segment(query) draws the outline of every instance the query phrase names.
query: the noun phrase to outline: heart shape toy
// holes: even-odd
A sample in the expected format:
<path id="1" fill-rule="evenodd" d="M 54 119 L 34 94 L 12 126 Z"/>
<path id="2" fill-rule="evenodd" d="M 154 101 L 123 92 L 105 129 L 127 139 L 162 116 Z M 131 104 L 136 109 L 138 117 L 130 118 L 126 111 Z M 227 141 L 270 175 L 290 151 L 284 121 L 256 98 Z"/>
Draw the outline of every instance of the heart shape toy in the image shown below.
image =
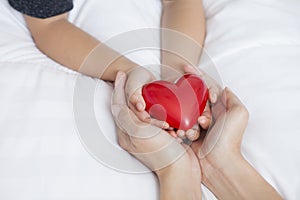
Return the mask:
<path id="1" fill-rule="evenodd" d="M 208 97 L 208 89 L 206 85 L 202 79 L 198 76 L 190 74 L 184 74 L 175 84 L 165 81 L 155 81 L 150 83 L 143 86 L 142 91 L 142 95 L 145 101 L 146 105 L 146 110 L 152 117 L 162 121 L 166 121 L 171 127 L 182 130 L 187 130 L 193 127 L 197 122 L 198 117 L 203 113 Z"/>

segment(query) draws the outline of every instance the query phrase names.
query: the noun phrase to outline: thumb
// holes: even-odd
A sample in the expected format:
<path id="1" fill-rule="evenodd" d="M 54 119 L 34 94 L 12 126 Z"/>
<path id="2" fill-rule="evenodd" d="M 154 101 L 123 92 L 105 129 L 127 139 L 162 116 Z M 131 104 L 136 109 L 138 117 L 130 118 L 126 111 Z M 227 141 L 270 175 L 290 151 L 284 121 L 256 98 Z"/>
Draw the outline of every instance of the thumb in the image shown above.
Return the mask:
<path id="1" fill-rule="evenodd" d="M 129 102 L 133 105 L 135 106 L 135 107 L 138 111 L 142 111 L 145 110 L 146 105 L 142 95 L 142 89 L 139 89 L 135 91 L 129 98 Z"/>
<path id="2" fill-rule="evenodd" d="M 237 96 L 228 88 L 226 87 L 224 91 L 223 97 L 226 103 L 225 103 L 228 114 L 228 117 L 232 117 L 236 120 L 234 120 L 236 123 L 239 122 L 241 126 L 241 127 L 246 126 L 249 118 L 249 113 L 247 109 Z"/>
<path id="3" fill-rule="evenodd" d="M 116 78 L 114 85 L 114 88 L 112 96 L 111 105 L 111 110 L 114 117 L 117 118 L 122 108 L 127 105 L 126 102 L 126 98 L 124 88 L 125 83 L 126 79 L 126 74 L 122 72 L 118 72 Z"/>
<path id="4" fill-rule="evenodd" d="M 231 109 L 235 107 L 244 106 L 243 104 L 237 96 L 227 87 L 226 87 L 223 92 L 222 98 L 223 102 L 227 109 Z"/>

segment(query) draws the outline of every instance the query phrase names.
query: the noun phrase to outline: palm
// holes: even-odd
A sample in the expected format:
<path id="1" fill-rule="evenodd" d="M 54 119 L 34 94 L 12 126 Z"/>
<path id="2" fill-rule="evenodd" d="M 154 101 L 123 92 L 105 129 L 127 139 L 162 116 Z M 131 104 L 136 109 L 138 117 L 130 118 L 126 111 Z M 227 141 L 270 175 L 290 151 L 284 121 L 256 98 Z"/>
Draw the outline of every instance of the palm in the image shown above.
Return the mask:
<path id="1" fill-rule="evenodd" d="M 206 134 L 201 135 L 200 139 L 193 143 L 191 146 L 194 152 L 200 160 L 208 157 L 217 158 L 225 152 L 232 152 L 240 149 L 241 140 L 248 120 L 248 112 L 236 96 L 232 93 L 225 89 L 222 95 L 214 105 L 212 109 L 213 122 L 211 126 L 208 130 Z"/>

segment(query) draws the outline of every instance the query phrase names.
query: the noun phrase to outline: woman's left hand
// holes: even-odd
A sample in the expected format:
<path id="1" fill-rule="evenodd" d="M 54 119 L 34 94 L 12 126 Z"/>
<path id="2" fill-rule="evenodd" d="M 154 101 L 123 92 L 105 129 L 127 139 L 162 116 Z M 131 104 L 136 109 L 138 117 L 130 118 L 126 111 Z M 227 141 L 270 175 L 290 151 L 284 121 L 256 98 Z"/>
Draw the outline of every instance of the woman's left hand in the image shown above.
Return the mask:
<path id="1" fill-rule="evenodd" d="M 196 162 L 195 156 L 188 147 L 181 144 L 166 131 L 158 127 L 142 121 L 138 118 L 128 106 L 126 100 L 126 96 L 124 88 L 126 81 L 126 74 L 119 72 L 116 79 L 112 102 L 112 108 L 113 116 L 117 125 L 118 131 L 118 139 L 120 146 L 130 153 L 146 165 L 152 170 L 156 172 L 166 167 L 171 166 L 178 160 L 178 158 L 191 160 L 190 161 L 182 164 L 190 163 L 194 158 Z"/>
<path id="2" fill-rule="evenodd" d="M 180 143 L 166 131 L 156 126 L 141 121 L 126 104 L 126 95 L 124 90 L 126 79 L 126 74 L 119 72 L 116 79 L 112 102 L 112 111 L 117 127 L 118 141 L 121 147 L 134 156 L 149 168 L 157 174 L 160 185 L 160 195 L 161 199 L 201 199 L 201 172 L 199 163 L 193 151 L 186 145 Z"/>

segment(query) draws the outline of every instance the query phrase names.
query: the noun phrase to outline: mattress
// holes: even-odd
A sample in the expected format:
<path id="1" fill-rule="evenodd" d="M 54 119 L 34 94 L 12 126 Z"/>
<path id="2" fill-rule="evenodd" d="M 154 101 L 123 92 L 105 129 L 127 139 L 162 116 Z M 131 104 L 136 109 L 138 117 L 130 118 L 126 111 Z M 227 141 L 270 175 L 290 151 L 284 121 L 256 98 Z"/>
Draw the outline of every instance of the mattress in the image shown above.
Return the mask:
<path id="1" fill-rule="evenodd" d="M 93 79 L 69 70 L 48 58 L 36 48 L 21 14 L 14 10 L 3 0 L 0 4 L 0 173 L 0 199 L 12 200 L 17 199 L 70 199 L 74 200 L 89 199 L 140 199 L 151 200 L 158 199 L 158 183 L 156 177 L 131 156 L 120 148 L 117 143 L 114 124 L 110 109 L 112 86 L 104 81 Z M 286 199 L 295 200 L 300 197 L 300 122 L 300 66 L 300 2 L 296 0 L 221 0 L 217 1 L 203 0 L 207 23 L 207 33 L 204 52 L 200 66 L 224 85 L 229 86 L 237 94 L 247 107 L 250 113 L 250 120 L 243 139 L 242 152 L 245 157 L 266 180 Z M 160 0 L 93 0 L 85 1 L 75 0 L 73 9 L 69 16 L 69 20 L 101 41 L 106 41 L 128 32 L 143 29 L 158 29 L 160 24 L 161 4 Z M 148 49 L 128 53 L 128 57 L 143 66 L 148 67 L 159 78 L 159 67 L 160 55 L 158 50 Z M 91 127 L 77 123 L 82 118 L 87 117 L 85 110 L 90 114 L 97 129 L 102 133 L 103 142 L 97 146 L 97 152 L 91 150 L 84 140 L 84 136 L 92 132 Z M 202 185 L 203 199 L 217 199 L 207 188 Z M 116 158 L 129 163 L 129 168 L 114 165 Z M 76 96 L 78 90 L 88 90 L 90 96 Z M 140 170 L 136 174 L 135 166 Z"/>

